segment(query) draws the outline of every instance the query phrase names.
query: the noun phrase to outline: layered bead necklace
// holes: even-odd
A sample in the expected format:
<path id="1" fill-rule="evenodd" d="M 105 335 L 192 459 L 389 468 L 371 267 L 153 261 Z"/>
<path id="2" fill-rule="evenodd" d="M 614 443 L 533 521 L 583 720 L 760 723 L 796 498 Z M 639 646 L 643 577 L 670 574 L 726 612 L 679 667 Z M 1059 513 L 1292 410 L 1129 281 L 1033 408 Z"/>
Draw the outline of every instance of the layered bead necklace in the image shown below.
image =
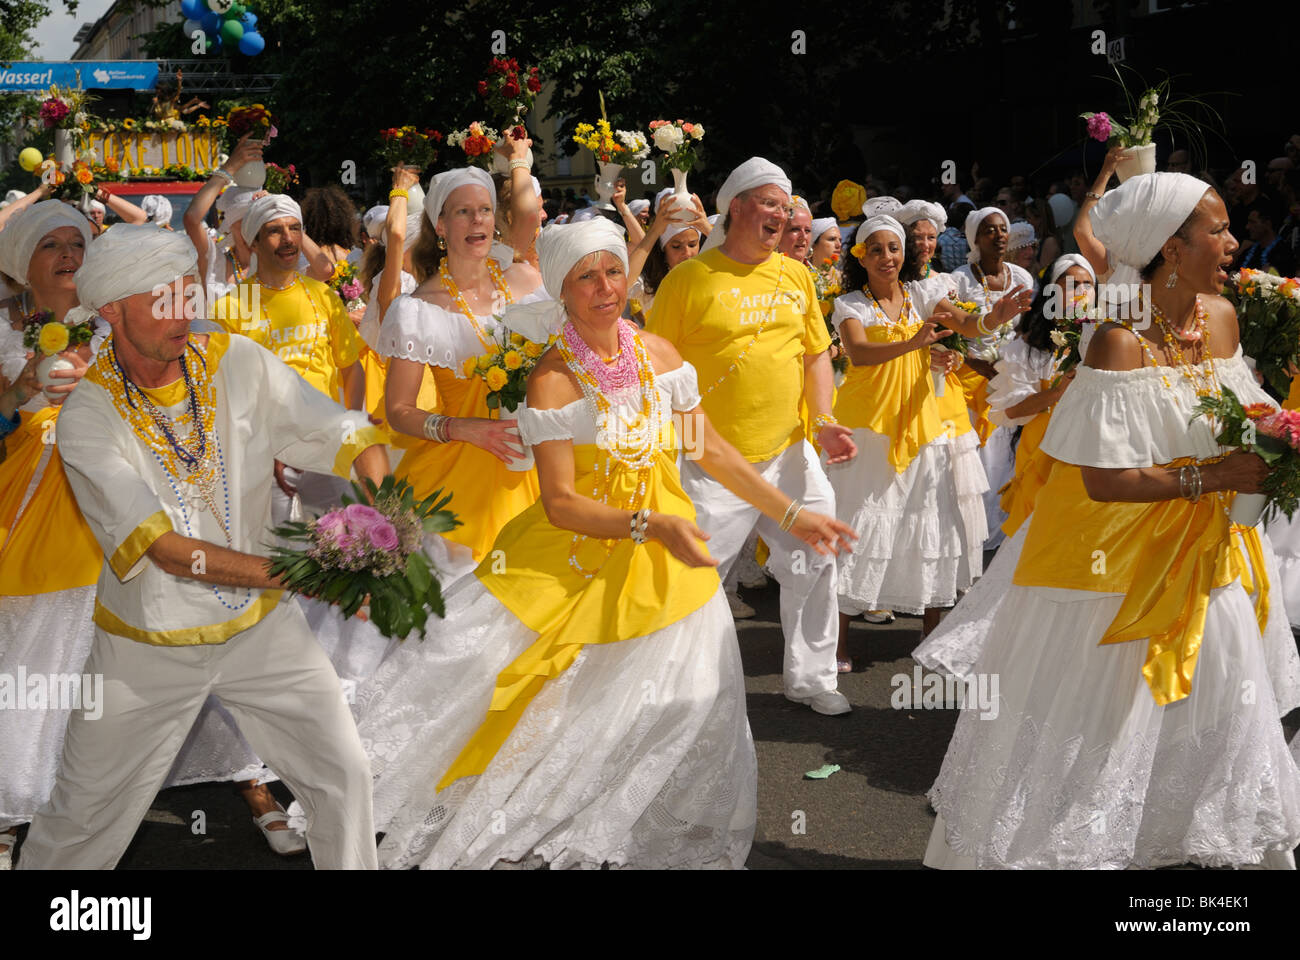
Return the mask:
<path id="1" fill-rule="evenodd" d="M 910 290 L 906 284 L 901 284 L 903 291 L 903 303 L 897 320 L 892 320 L 879 302 L 875 295 L 871 290 L 868 283 L 863 288 L 872 302 L 874 312 L 878 313 L 891 337 L 900 338 L 904 336 L 909 325 L 911 310 Z"/>
<path id="2" fill-rule="evenodd" d="M 620 318 L 618 322 L 619 353 L 612 364 L 605 363 L 581 337 L 571 321 L 566 321 L 556 342 L 559 354 L 579 382 L 588 410 L 596 425 L 596 442 L 604 457 L 595 466 L 595 481 L 592 493 L 593 499 L 621 510 L 639 511 L 644 500 L 648 483 L 659 452 L 665 421 L 652 365 L 641 340 L 630 323 Z M 611 503 L 611 478 L 616 466 L 636 472 L 635 484 L 629 493 Z M 583 568 L 576 555 L 588 537 L 574 533 L 568 557 L 568 564 L 586 579 L 591 579 L 598 571 Z M 639 410 L 630 420 L 620 409 L 618 401 L 626 398 L 635 387 L 639 389 Z M 611 550 L 616 541 L 603 541 Z"/>
<path id="3" fill-rule="evenodd" d="M 988 278 L 978 262 L 971 264 L 973 271 L 977 272 L 983 290 L 986 309 L 991 309 L 992 305 L 989 299 L 990 293 Z M 1007 278 L 1003 285 L 1002 292 L 1006 292 L 1011 286 L 1010 268 L 1008 264 L 1003 262 L 998 274 L 1000 280 L 1005 273 Z"/>
<path id="4" fill-rule="evenodd" d="M 1195 332 L 1185 338 L 1191 341 L 1201 343 L 1202 363 L 1193 365 L 1186 359 L 1178 339 L 1173 334 L 1172 325 L 1162 310 L 1153 303 L 1149 304 L 1154 318 L 1161 331 L 1165 345 L 1178 370 L 1198 397 L 1221 395 L 1221 389 L 1210 345 L 1206 314 L 1198 296 L 1195 300 L 1194 315 Z M 1122 324 L 1137 336 L 1145 354 L 1154 367 L 1160 368 L 1147 339 L 1133 332 L 1131 325 L 1127 323 Z M 1161 379 L 1166 387 L 1173 389 L 1168 377 L 1161 372 Z"/>
<path id="5" fill-rule="evenodd" d="M 702 398 L 708 396 L 727 379 L 730 375 L 736 371 L 773 318 L 778 305 L 782 300 L 781 282 L 784 274 L 785 255 L 777 254 L 779 261 L 778 276 L 771 304 L 750 341 L 730 365 L 727 370 L 702 392 Z"/>
<path id="6" fill-rule="evenodd" d="M 484 348 L 491 348 L 493 344 L 491 339 L 480 323 L 452 276 L 446 258 L 439 265 L 438 275 L 456 308 L 467 317 L 473 330 Z M 505 304 L 512 304 L 514 300 L 503 272 L 490 257 L 485 263 L 490 278 L 496 291 L 503 296 Z"/>
<path id="7" fill-rule="evenodd" d="M 144 390 L 132 381 L 121 366 L 111 336 L 95 360 L 95 369 L 109 394 L 114 408 L 144 445 L 161 469 L 178 504 L 185 513 L 186 536 L 198 535 L 189 518 L 190 510 L 207 509 L 221 529 L 228 548 L 232 548 L 229 489 L 223 455 L 215 427 L 217 397 L 214 377 L 208 366 L 204 350 L 187 340 L 186 350 L 197 358 L 198 362 L 192 375 L 184 354 L 179 360 L 188 403 L 186 411 L 173 419 L 163 414 Z M 219 586 L 209 584 L 214 594 L 223 606 L 236 612 L 246 606 L 253 597 L 253 591 L 244 589 L 244 601 L 236 606 L 226 601 Z M 197 495 L 182 491 L 186 485 L 197 491 Z"/>

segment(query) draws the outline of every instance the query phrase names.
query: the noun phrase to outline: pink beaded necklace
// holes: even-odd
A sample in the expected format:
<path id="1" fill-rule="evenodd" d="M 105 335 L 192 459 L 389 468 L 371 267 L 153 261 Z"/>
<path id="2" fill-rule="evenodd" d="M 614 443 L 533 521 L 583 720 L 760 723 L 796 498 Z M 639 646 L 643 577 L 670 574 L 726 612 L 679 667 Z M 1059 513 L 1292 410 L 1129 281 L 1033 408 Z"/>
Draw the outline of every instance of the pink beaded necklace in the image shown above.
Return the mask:
<path id="1" fill-rule="evenodd" d="M 592 377 L 605 395 L 639 386 L 640 382 L 635 353 L 635 340 L 632 324 L 620 318 L 618 329 L 619 352 L 613 363 L 607 363 L 599 357 L 579 334 L 571 320 L 565 322 L 561 332 L 567 346 L 574 357 Z"/>

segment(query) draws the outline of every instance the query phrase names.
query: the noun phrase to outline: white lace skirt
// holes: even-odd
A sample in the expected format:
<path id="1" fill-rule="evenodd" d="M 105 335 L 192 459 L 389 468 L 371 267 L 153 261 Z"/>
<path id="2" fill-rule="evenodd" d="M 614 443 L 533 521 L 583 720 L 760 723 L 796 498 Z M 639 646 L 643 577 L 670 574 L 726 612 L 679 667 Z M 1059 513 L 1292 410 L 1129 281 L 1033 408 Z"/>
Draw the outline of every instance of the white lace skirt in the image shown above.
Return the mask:
<path id="1" fill-rule="evenodd" d="M 1281 514 L 1267 523 L 1267 530 L 1277 556 L 1279 575 L 1276 590 L 1284 596 L 1292 627 L 1300 628 L 1300 511 L 1290 520 Z"/>
<path id="2" fill-rule="evenodd" d="M 951 446 L 954 482 L 958 508 L 962 521 L 961 532 L 963 536 L 962 553 L 965 563 L 958 589 L 966 589 L 982 575 L 984 546 L 989 534 L 983 498 L 990 490 L 991 485 L 980 458 L 978 436 L 973 429 L 952 439 Z"/>
<path id="3" fill-rule="evenodd" d="M 841 613 L 855 614 L 864 610 L 887 609 L 915 615 L 929 607 L 952 606 L 959 590 L 969 585 L 969 566 L 963 556 L 968 535 L 955 484 L 952 449 L 946 436 L 924 445 L 903 473 L 896 472 L 888 459 L 889 438 L 866 429 L 855 429 L 852 436 L 859 449 L 856 458 L 845 463 L 824 466 L 835 495 L 838 518 L 858 534 L 850 554 L 839 557 L 838 592 Z"/>
<path id="4" fill-rule="evenodd" d="M 987 527 L 989 534 L 985 547 L 992 550 L 1006 539 L 1001 527 L 1007 516 L 1000 507 L 1001 495 L 1000 490 L 1014 477 L 1015 453 L 1013 442 L 1014 428 L 1000 426 L 992 432 L 984 445 L 977 449 L 990 487 L 983 497 Z"/>
<path id="5" fill-rule="evenodd" d="M 1211 591 L 1202 647 L 1189 697 L 1163 707 L 1156 705 L 1141 673 L 1147 646 L 1144 641 L 1099 646 L 1098 641 L 1120 607 L 1122 596 L 1012 586 L 995 617 L 974 671 L 997 677 L 996 717 L 982 717 L 978 709 L 963 710 L 929 799 L 941 817 L 926 860 L 930 865 L 950 865 L 957 856 L 980 868 L 1097 868 L 1154 867 L 1190 862 L 1213 866 L 1259 863 L 1267 850 L 1290 850 L 1300 843 L 1300 772 L 1284 738 L 1266 656 L 1251 602 L 1239 582 Z"/>
<path id="6" fill-rule="evenodd" d="M 408 640 L 395 650 L 358 694 L 359 730 L 373 766 L 375 829 L 386 834 L 380 846 L 380 864 L 387 868 L 481 868 L 538 857 L 553 867 L 743 867 L 756 824 L 756 761 L 745 710 L 744 680 L 733 621 L 721 587 L 708 603 L 684 619 L 646 637 L 586 646 L 571 667 L 545 684 L 483 774 L 459 780 L 438 794 L 434 788 L 484 719 L 498 673 L 537 638 L 472 576 L 449 591 L 447 619 L 433 623 L 424 641 Z"/>

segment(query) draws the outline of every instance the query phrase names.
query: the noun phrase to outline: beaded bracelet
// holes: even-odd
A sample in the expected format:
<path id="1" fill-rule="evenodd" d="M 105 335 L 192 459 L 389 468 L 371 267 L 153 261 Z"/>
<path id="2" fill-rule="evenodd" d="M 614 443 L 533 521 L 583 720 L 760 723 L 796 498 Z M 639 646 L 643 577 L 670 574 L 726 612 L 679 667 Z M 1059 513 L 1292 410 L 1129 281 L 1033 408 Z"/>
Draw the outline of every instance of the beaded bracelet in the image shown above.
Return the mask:
<path id="1" fill-rule="evenodd" d="M 630 536 L 633 541 L 638 544 L 644 544 L 646 541 L 646 532 L 648 525 L 648 521 L 652 512 L 648 509 L 642 509 L 631 514 L 630 527 Z"/>
<path id="2" fill-rule="evenodd" d="M 390 192 L 388 196 L 390 200 L 396 197 L 400 197 L 409 200 L 409 194 L 407 190 L 398 188 L 394 188 Z"/>
<path id="3" fill-rule="evenodd" d="M 838 421 L 833 415 L 821 414 L 814 419 L 814 434 L 818 433 L 827 426 L 832 425 L 839 425 Z"/>
<path id="4" fill-rule="evenodd" d="M 218 167 L 212 171 L 212 176 L 219 176 L 224 178 L 232 185 L 236 183 L 235 177 L 225 170 Z"/>
<path id="5" fill-rule="evenodd" d="M 521 168 L 531 170 L 533 165 L 528 161 L 523 159 L 514 159 L 510 161 L 509 167 L 511 171 Z"/>

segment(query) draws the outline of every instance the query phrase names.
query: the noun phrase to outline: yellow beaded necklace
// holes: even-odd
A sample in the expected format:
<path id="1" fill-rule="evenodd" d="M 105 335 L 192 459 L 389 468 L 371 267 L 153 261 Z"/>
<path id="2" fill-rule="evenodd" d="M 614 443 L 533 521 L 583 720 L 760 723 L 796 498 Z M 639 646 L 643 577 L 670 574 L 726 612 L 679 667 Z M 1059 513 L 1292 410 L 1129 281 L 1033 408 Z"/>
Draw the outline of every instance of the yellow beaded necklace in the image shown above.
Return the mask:
<path id="1" fill-rule="evenodd" d="M 446 258 L 439 265 L 438 274 L 453 303 L 469 320 L 473 330 L 485 349 L 493 346 L 492 340 L 482 326 L 452 277 Z M 510 304 L 514 302 L 510 289 L 503 272 L 490 257 L 486 262 L 487 271 L 497 292 L 503 295 L 505 304 Z"/>
<path id="2" fill-rule="evenodd" d="M 785 255 L 778 253 L 779 261 L 778 275 L 771 305 L 748 344 L 744 348 L 723 374 L 702 392 L 702 397 L 707 397 L 732 374 L 736 371 L 775 315 L 778 303 L 781 302 L 781 283 L 784 273 Z"/>

